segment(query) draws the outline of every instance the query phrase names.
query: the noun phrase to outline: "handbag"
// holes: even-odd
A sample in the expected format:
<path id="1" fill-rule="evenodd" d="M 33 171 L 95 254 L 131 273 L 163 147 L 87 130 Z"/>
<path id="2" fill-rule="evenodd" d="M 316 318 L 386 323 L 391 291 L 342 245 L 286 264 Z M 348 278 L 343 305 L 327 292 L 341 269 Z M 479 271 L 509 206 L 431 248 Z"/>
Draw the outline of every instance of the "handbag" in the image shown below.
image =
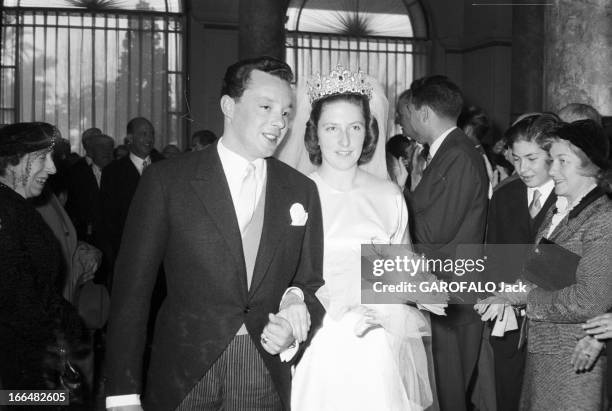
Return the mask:
<path id="1" fill-rule="evenodd" d="M 559 290 L 576 283 L 575 275 L 581 256 L 570 251 L 546 238 L 542 238 L 538 245 L 534 249 L 525 265 L 524 278 L 545 290 L 552 291 Z"/>
<path id="2" fill-rule="evenodd" d="M 85 404 L 87 392 L 85 379 L 78 367 L 70 358 L 71 354 L 65 339 L 62 333 L 58 331 L 55 343 L 47 349 L 47 356 L 45 360 L 46 365 L 44 368 L 44 376 L 47 387 L 52 390 L 62 390 L 67 392 L 70 404 L 80 405 Z"/>

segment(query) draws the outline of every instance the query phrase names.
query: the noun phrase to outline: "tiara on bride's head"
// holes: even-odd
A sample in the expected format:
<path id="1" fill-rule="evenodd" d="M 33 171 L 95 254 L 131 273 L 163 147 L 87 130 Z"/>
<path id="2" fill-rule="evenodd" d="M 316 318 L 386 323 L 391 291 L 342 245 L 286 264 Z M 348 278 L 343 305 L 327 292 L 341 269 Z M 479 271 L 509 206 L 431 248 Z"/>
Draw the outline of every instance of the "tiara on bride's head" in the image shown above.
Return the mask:
<path id="1" fill-rule="evenodd" d="M 337 65 L 334 70 L 332 70 L 328 76 L 322 76 L 318 73 L 307 81 L 308 95 L 311 103 L 324 97 L 344 93 L 352 93 L 364 95 L 369 99 L 371 99 L 373 87 L 365 73 L 361 71 L 353 72 L 341 65 Z"/>

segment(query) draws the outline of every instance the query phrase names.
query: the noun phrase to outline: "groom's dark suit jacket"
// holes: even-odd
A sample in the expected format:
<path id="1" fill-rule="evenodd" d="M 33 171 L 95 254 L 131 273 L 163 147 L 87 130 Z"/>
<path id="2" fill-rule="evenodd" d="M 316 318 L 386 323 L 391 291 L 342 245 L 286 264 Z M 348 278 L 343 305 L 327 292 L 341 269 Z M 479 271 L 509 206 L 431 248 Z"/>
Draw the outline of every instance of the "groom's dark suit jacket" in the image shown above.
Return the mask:
<path id="1" fill-rule="evenodd" d="M 452 258 L 456 256 L 456 247 L 461 244 L 482 244 L 484 240 L 487 206 L 488 179 L 482 157 L 467 136 L 459 129 L 454 129 L 446 138 L 425 170 L 418 186 L 408 197 L 412 222 L 412 236 L 416 249 L 431 258 Z M 478 355 L 481 324 L 471 305 L 449 305 L 446 317 L 432 317 L 432 341 L 438 393 L 441 410 L 464 410 L 465 394 Z M 460 279 L 452 274 L 435 273 L 444 280 Z"/>
<path id="2" fill-rule="evenodd" d="M 215 144 L 207 149 L 155 164 L 147 169 L 141 179 L 130 209 L 116 266 L 108 344 L 108 396 L 140 393 L 142 357 L 150 298 L 159 264 L 163 262 L 166 272 L 167 296 L 159 312 L 143 404 L 146 410 L 170 410 L 175 408 L 226 348 L 242 324 L 245 324 L 267 367 L 284 404 L 289 409 L 290 383 L 290 365 L 264 351 L 260 343 L 260 336 L 270 313 L 276 313 L 283 294 L 289 285 L 302 288 L 312 320 L 311 334 L 320 324 L 324 311 L 314 294 L 323 283 L 322 276 L 323 237 L 320 203 L 315 183 L 274 158 L 267 159 L 264 224 L 251 286 L 248 290 L 240 233 L 229 189 L 216 148 Z M 289 210 L 294 203 L 300 203 L 309 215 L 305 226 L 292 226 Z"/>

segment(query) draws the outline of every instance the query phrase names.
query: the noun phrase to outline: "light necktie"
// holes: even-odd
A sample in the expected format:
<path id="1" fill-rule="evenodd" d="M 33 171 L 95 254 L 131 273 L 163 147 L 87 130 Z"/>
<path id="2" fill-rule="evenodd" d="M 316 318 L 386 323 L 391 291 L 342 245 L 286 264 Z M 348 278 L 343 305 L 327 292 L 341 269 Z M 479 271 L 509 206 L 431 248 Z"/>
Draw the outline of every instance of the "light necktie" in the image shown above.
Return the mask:
<path id="1" fill-rule="evenodd" d="M 142 174 L 147 167 L 151 164 L 151 162 L 150 158 L 147 158 L 143 160 L 141 174 Z"/>
<path id="2" fill-rule="evenodd" d="M 530 205 L 529 206 L 529 213 L 532 219 L 535 218 L 541 209 L 541 204 L 540 200 L 541 196 L 541 192 L 540 191 L 536 189 L 533 194 L 533 198 Z"/>
<path id="3" fill-rule="evenodd" d="M 252 219 L 255 208 L 257 188 L 257 183 L 255 175 L 255 167 L 253 163 L 249 163 L 245 171 L 242 181 L 237 203 L 237 208 L 236 212 L 241 233 L 243 233 Z"/>

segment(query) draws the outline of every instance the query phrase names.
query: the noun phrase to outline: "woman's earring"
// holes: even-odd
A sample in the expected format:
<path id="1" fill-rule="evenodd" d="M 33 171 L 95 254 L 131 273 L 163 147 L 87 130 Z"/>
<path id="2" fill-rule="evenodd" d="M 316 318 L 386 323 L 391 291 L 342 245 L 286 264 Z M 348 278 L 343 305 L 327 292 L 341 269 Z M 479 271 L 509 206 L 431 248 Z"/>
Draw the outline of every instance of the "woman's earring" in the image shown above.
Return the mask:
<path id="1" fill-rule="evenodd" d="M 24 187 L 27 183 L 31 172 L 31 157 L 28 157 L 26 164 L 25 172 L 21 177 L 21 183 Z"/>
<path id="2" fill-rule="evenodd" d="M 11 174 L 11 187 L 15 192 L 17 188 L 17 177 L 15 171 L 12 169 L 10 170 Z"/>

